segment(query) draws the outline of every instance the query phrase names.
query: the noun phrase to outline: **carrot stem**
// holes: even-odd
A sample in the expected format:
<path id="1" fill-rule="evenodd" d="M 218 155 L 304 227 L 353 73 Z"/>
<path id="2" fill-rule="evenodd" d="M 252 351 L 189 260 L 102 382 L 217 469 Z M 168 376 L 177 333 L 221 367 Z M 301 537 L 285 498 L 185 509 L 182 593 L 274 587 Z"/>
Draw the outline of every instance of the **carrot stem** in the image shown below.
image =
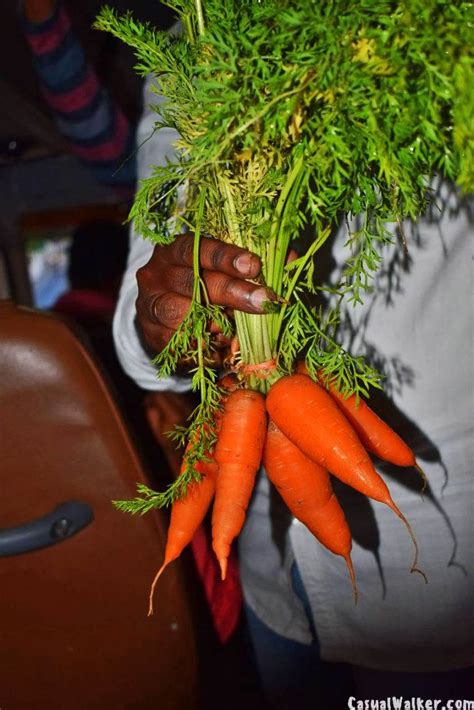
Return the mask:
<path id="1" fill-rule="evenodd" d="M 201 0 L 195 0 L 195 4 L 196 10 L 197 20 L 199 35 L 203 35 L 205 31 L 204 15 L 203 11 L 202 2 Z"/>

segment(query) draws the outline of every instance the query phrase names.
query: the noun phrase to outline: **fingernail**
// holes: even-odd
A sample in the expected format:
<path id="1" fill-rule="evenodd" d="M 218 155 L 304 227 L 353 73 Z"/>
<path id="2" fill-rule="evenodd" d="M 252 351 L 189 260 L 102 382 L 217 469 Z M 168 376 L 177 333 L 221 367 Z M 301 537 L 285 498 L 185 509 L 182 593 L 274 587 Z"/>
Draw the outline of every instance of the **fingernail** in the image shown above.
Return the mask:
<path id="1" fill-rule="evenodd" d="M 252 291 L 249 297 L 249 301 L 254 308 L 263 311 L 264 309 L 264 304 L 272 300 L 273 293 L 267 289 L 263 288 L 259 288 L 253 291 Z"/>
<path id="2" fill-rule="evenodd" d="M 236 257 L 233 262 L 234 268 L 238 271 L 243 275 L 248 276 L 253 276 L 257 275 L 260 266 L 259 263 L 258 258 L 251 254 L 247 253 L 243 253 Z"/>

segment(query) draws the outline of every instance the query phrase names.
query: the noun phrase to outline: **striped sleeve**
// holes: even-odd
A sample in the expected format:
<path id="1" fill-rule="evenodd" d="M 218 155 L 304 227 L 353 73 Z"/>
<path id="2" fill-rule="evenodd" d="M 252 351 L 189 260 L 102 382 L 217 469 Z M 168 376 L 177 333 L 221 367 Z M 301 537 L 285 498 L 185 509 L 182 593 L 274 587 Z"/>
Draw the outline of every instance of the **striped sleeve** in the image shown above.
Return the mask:
<path id="1" fill-rule="evenodd" d="M 116 188 L 133 191 L 136 178 L 136 163 L 134 157 L 134 132 L 126 116 L 101 85 L 93 68 L 87 60 L 83 50 L 72 29 L 68 15 L 62 6 L 57 5 L 54 14 L 45 21 L 37 24 L 22 20 L 25 37 L 32 53 L 33 63 L 40 82 L 44 97 L 52 112 L 58 128 L 69 144 L 71 151 L 94 171 L 97 179 Z"/>

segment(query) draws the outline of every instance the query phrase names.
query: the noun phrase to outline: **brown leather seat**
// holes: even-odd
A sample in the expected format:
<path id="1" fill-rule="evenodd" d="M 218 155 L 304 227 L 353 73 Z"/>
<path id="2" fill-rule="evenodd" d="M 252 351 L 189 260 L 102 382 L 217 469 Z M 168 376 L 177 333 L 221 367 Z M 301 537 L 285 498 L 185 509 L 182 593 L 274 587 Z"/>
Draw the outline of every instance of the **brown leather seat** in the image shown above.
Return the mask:
<path id="1" fill-rule="evenodd" d="M 173 564 L 161 579 L 155 599 L 155 617 L 146 617 L 148 586 L 163 556 L 167 520 L 155 513 L 133 518 L 114 509 L 111 500 L 134 497 L 137 482 L 146 482 L 146 477 L 125 425 L 99 369 L 85 346 L 59 318 L 0 301 L 0 553 L 0 662 L 0 707 L 5 710 L 65 710 L 173 708 L 187 710 L 196 707 L 197 665 L 196 636 L 180 563 Z M 23 546 L 35 546 L 38 536 L 60 542 L 22 553 Z M 85 527 L 76 532 L 74 516 L 85 512 Z M 23 525 L 51 513 L 50 517 L 30 527 L 27 537 Z M 72 501 L 73 506 L 53 513 L 59 504 Z"/>

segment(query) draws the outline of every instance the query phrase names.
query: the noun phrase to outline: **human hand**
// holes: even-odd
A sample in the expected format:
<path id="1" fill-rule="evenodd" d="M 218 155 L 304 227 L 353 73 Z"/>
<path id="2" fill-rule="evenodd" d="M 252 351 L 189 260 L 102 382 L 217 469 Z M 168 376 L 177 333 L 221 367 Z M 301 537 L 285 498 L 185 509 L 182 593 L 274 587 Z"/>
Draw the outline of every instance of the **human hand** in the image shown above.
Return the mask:
<path id="1" fill-rule="evenodd" d="M 152 257 L 137 273 L 139 293 L 136 304 L 138 325 L 146 345 L 155 354 L 161 352 L 189 310 L 194 280 L 193 265 L 193 235 L 180 235 L 171 245 L 155 247 Z M 211 303 L 222 306 L 255 314 L 264 314 L 264 303 L 274 299 L 274 294 L 264 286 L 245 280 L 258 278 L 262 265 L 258 256 L 236 246 L 227 244 L 218 240 L 202 237 L 200 248 L 200 262 L 203 277 Z"/>

